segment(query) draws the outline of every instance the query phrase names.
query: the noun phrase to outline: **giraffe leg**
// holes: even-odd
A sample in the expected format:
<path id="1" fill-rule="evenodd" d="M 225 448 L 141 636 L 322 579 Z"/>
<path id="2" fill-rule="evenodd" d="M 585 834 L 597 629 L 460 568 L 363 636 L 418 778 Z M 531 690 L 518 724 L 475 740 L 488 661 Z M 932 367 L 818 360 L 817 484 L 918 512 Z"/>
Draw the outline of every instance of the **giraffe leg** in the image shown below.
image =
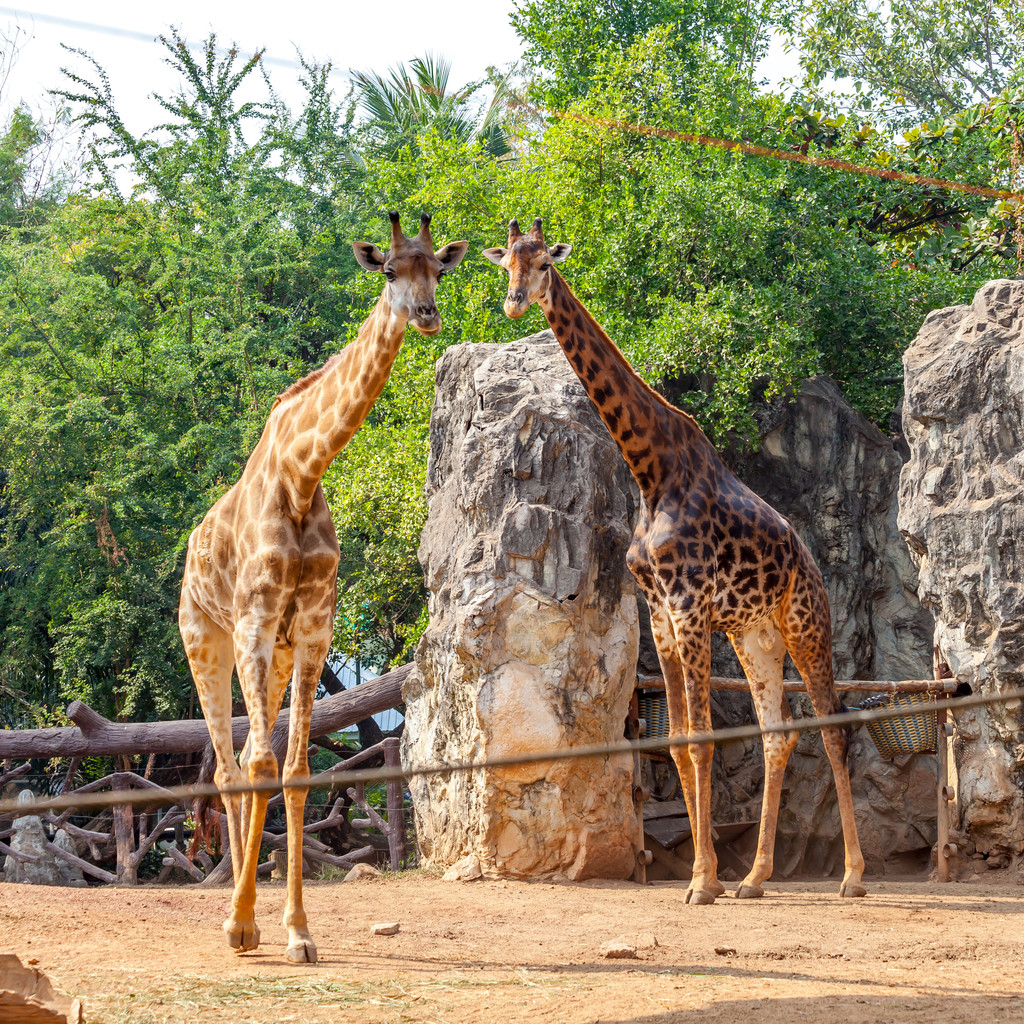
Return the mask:
<path id="1" fill-rule="evenodd" d="M 272 729 L 282 706 L 284 695 L 291 676 L 293 663 L 293 652 L 290 646 L 282 637 L 279 637 L 274 650 L 269 683 L 268 704 L 268 720 Z M 241 800 L 242 845 L 244 846 L 252 813 L 252 793 L 243 793 Z M 239 758 L 239 763 L 244 775 L 247 770 L 250 753 L 249 738 L 248 736 Z M 237 882 L 237 867 L 234 878 Z"/>
<path id="2" fill-rule="evenodd" d="M 277 762 L 270 745 L 270 729 L 268 700 L 276 621 L 273 616 L 274 626 L 268 625 L 266 618 L 242 620 L 236 625 L 234 640 L 236 666 L 250 721 L 247 767 L 250 783 L 262 783 L 277 780 Z M 241 952 L 258 948 L 260 935 L 254 916 L 256 873 L 269 794 L 265 792 L 253 793 L 240 865 L 237 871 L 231 911 L 223 926 L 230 946 Z"/>
<path id="3" fill-rule="evenodd" d="M 647 597 L 653 635 L 658 653 L 666 689 L 666 700 L 669 718 L 669 730 L 672 735 L 685 735 L 689 733 L 689 722 L 685 697 L 685 681 L 683 668 L 677 649 L 669 615 L 655 594 Z M 691 821 L 696 819 L 696 794 L 694 770 L 687 748 L 672 748 L 672 756 L 678 772 L 688 815 Z"/>
<path id="4" fill-rule="evenodd" d="M 216 758 L 214 783 L 219 787 L 242 785 L 244 777 L 235 760 L 231 725 L 232 709 L 231 678 L 234 665 L 234 654 L 230 635 L 214 623 L 196 604 L 187 589 L 183 588 L 179 609 L 179 627 Z M 238 795 L 223 795 L 233 873 L 236 883 L 242 856 L 241 800 Z"/>
<path id="5" fill-rule="evenodd" d="M 696 611 L 691 604 L 685 615 L 669 603 L 667 612 L 676 642 L 675 646 L 683 677 L 683 694 L 677 690 L 668 692 L 671 722 L 675 701 L 685 702 L 687 734 L 711 731 L 710 694 L 710 632 L 706 613 Z M 693 803 L 690 817 L 694 849 L 693 872 L 685 903 L 710 904 L 725 891 L 717 876 L 717 859 L 712 838 L 711 809 L 711 766 L 714 748 L 710 743 L 683 749 L 673 748 L 673 757 L 683 777 L 686 770 L 684 759 L 689 758 L 693 775 Z"/>
<path id="6" fill-rule="evenodd" d="M 801 573 L 783 604 L 780 626 L 786 646 L 803 680 L 816 715 L 821 717 L 837 713 L 841 707 L 834 685 L 831 645 L 831 628 L 827 598 L 823 583 L 816 573 Z M 845 846 L 845 871 L 839 894 L 844 897 L 859 897 L 867 894 L 862 882 L 864 861 L 859 842 L 847 761 L 849 732 L 838 728 L 822 729 L 824 745 L 830 761 L 836 786 Z M 826 610 L 823 617 L 819 611 L 822 607 Z"/>
<path id="7" fill-rule="evenodd" d="M 737 634 L 730 634 L 730 639 L 749 682 L 751 693 L 758 719 L 762 727 L 791 720 L 792 716 L 783 688 L 783 665 L 786 651 L 781 634 L 769 619 Z M 765 733 L 762 738 L 765 767 L 765 781 L 757 851 L 752 868 L 737 890 L 736 898 L 757 898 L 763 895 L 762 883 L 771 875 L 782 782 L 790 754 L 797 741 L 797 733 Z"/>
<path id="8" fill-rule="evenodd" d="M 302 854 L 304 811 L 308 790 L 304 788 L 287 788 L 284 793 L 287 822 L 287 896 L 283 923 L 288 932 L 287 959 L 297 963 L 316 963 L 317 949 L 308 929 L 308 923 L 302 900 Z M 323 662 L 326 658 L 330 639 L 314 648 L 297 651 L 292 688 L 290 728 L 283 777 L 286 782 L 308 776 L 308 740 L 313 701 Z"/>

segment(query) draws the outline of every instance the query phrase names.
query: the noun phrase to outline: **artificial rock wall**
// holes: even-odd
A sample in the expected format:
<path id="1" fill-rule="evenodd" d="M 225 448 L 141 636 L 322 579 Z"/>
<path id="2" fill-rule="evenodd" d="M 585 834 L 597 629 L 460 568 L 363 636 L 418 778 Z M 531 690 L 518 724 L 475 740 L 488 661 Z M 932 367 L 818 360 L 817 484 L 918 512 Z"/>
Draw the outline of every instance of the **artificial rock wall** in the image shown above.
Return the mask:
<path id="1" fill-rule="evenodd" d="M 920 567 L 919 595 L 935 619 L 935 640 L 940 656 L 956 677 L 980 694 L 1024 686 L 1024 280 L 992 280 L 978 291 L 972 303 L 931 312 L 904 358 L 906 395 L 902 419 L 911 454 L 901 478 L 899 524 Z M 960 821 L 977 855 L 1002 861 L 1024 852 L 1024 716 L 1019 700 L 960 713 L 954 745 Z"/>
<path id="2" fill-rule="evenodd" d="M 450 349 L 437 364 L 427 484 L 429 515 L 419 550 L 429 596 L 430 624 L 415 654 L 415 666 L 403 690 L 407 709 L 402 762 L 410 766 L 495 757 L 620 740 L 635 678 L 638 632 L 635 590 L 625 564 L 633 507 L 626 466 L 550 331 L 514 343 L 463 345 Z M 640 836 L 632 801 L 632 759 L 620 756 L 580 760 L 564 760 L 411 781 L 419 847 L 425 864 L 442 867 L 468 863 L 485 874 L 518 877 L 630 877 Z"/>
<path id="3" fill-rule="evenodd" d="M 430 515 L 420 548 L 432 615 L 407 686 L 406 764 L 424 764 L 620 738 L 636 660 L 637 598 L 624 559 L 636 510 L 629 471 L 549 331 L 511 345 L 466 345 L 450 350 L 438 364 L 428 484 Z M 739 475 L 793 522 L 822 569 L 832 606 L 837 676 L 848 678 L 921 678 L 931 675 L 931 617 L 917 599 L 917 572 L 896 523 L 900 456 L 890 440 L 848 405 L 832 382 L 821 378 L 805 382 L 797 398 L 766 405 L 758 412 L 762 443 L 758 454 L 731 458 Z M 629 765 L 610 763 L 560 766 L 550 773 L 539 766 L 413 784 L 419 841 L 426 863 L 446 867 L 469 857 L 487 874 L 628 877 L 637 832 L 629 799 Z M 925 857 L 934 841 L 934 757 L 926 755 L 883 761 L 864 732 L 855 732 L 851 749 L 852 783 L 865 858 L 875 873 L 901 858 Z M 841 872 L 844 848 L 831 770 L 818 734 L 805 734 L 790 760 L 779 821 L 776 876 Z M 760 742 L 719 748 L 714 767 L 713 818 L 720 823 L 758 819 L 764 774 Z M 716 726 L 754 720 L 748 694 L 713 693 L 713 716 Z M 724 635 L 715 635 L 715 673 L 742 675 Z M 640 669 L 659 669 L 640 599 Z"/>

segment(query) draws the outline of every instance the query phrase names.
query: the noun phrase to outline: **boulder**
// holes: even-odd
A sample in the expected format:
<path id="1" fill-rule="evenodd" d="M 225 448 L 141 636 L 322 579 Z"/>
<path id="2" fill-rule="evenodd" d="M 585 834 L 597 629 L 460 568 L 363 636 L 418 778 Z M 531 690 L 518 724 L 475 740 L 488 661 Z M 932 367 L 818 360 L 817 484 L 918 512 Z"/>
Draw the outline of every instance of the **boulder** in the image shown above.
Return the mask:
<path id="1" fill-rule="evenodd" d="M 18 856 L 6 856 L 3 869 L 3 880 L 10 882 L 81 887 L 86 885 L 80 869 L 52 852 L 45 831 L 42 819 L 38 815 L 25 814 L 15 818 L 12 824 L 13 834 L 9 841 L 10 850 Z M 78 852 L 73 839 L 61 828 L 55 835 L 54 845 L 77 856 Z M 34 794 L 29 790 L 21 790 L 16 801 L 22 806 L 34 801 Z"/>
<path id="2" fill-rule="evenodd" d="M 637 596 L 624 559 L 638 503 L 633 482 L 615 446 L 549 331 L 514 344 L 460 346 L 439 362 L 428 480 L 430 515 L 420 548 L 432 617 L 406 688 L 405 764 L 419 765 L 619 738 L 632 677 L 628 663 L 637 627 Z M 917 571 L 896 523 L 900 456 L 894 442 L 849 406 L 833 382 L 818 377 L 805 383 L 796 397 L 764 404 L 758 414 L 762 441 L 757 454 L 728 454 L 736 474 L 792 521 L 821 567 L 831 601 L 837 678 L 896 679 L 930 677 L 932 622 L 917 596 Z M 536 765 L 412 785 L 421 852 L 427 862 L 443 869 L 474 856 L 484 875 L 630 875 L 635 828 L 628 799 L 628 765 L 575 768 L 568 762 L 553 773 Z M 884 871 L 886 861 L 925 858 L 935 839 L 934 755 L 882 760 L 866 733 L 856 732 L 851 746 L 851 771 L 857 815 L 869 871 Z M 843 845 L 833 779 L 819 734 L 804 734 L 789 764 L 779 822 L 775 876 L 842 872 Z M 760 742 L 752 741 L 716 750 L 712 818 L 722 823 L 759 819 L 764 774 Z M 716 727 L 754 720 L 749 694 L 716 692 L 712 699 Z M 640 671 L 659 670 L 642 597 L 639 601 Z M 714 673 L 743 675 L 723 634 L 714 637 Z M 655 793 L 671 796 L 671 765 L 646 768 Z M 806 699 L 793 698 L 796 713 L 811 713 Z"/>
<path id="3" fill-rule="evenodd" d="M 971 304 L 931 312 L 904 358 L 906 394 L 902 419 L 911 454 L 901 476 L 899 524 L 920 568 L 919 596 L 934 617 L 937 654 L 957 679 L 984 695 L 1024 684 L 1024 280 L 995 280 L 980 288 Z M 958 814 L 976 852 L 998 858 L 1024 853 L 1024 715 L 1019 699 L 961 713 L 953 749 L 958 773 Z"/>
<path id="4" fill-rule="evenodd" d="M 627 467 L 550 331 L 510 344 L 467 344 L 452 348 L 438 361 L 427 480 L 429 513 L 419 552 L 429 596 L 430 624 L 417 649 L 414 668 L 404 685 L 406 716 L 402 754 L 406 767 L 535 753 L 566 746 L 620 741 L 635 679 L 638 633 L 635 587 L 624 563 L 634 510 Z M 640 834 L 632 801 L 632 758 L 620 755 L 579 760 L 559 759 L 463 774 L 414 778 L 410 783 L 422 862 L 443 869 L 475 856 L 483 876 L 626 878 L 632 873 Z"/>

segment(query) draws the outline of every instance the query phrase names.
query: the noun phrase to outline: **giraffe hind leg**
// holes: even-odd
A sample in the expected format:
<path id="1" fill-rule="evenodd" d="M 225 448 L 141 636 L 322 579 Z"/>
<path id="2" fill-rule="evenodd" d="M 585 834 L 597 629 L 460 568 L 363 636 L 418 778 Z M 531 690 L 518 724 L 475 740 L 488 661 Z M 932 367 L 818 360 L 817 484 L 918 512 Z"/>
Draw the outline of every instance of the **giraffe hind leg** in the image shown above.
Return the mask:
<path id="1" fill-rule="evenodd" d="M 831 655 L 831 627 L 827 614 L 823 620 L 807 615 L 802 617 L 796 613 L 791 599 L 780 620 L 786 646 L 803 680 L 816 716 L 822 717 L 839 712 L 840 705 L 834 683 Z M 822 738 L 831 766 L 836 787 L 844 840 L 845 858 L 844 878 L 839 891 L 841 897 L 860 897 L 866 894 L 862 881 L 865 866 L 858 835 L 848 767 L 848 731 L 834 727 L 822 729 Z M 821 607 L 816 601 L 822 601 L 827 609 L 827 596 L 819 579 L 811 599 L 804 602 L 801 608 Z"/>
<path id="2" fill-rule="evenodd" d="M 779 632 L 768 619 L 738 634 L 730 634 L 730 639 L 749 682 L 751 694 L 758 720 L 762 727 L 778 725 L 793 718 L 783 688 L 783 667 L 786 650 Z M 757 898 L 763 895 L 762 883 L 771 876 L 782 783 L 788 759 L 797 741 L 796 732 L 762 734 L 765 769 L 765 782 L 756 856 L 750 872 L 737 889 L 736 898 Z"/>
<path id="3" fill-rule="evenodd" d="M 244 776 L 235 759 L 231 726 L 232 697 L 231 692 L 231 678 L 234 667 L 234 656 L 231 637 L 211 620 L 192 598 L 187 589 L 183 588 L 179 611 L 179 628 L 203 713 L 207 723 L 216 760 L 214 783 L 220 788 L 243 785 Z M 237 882 L 242 858 L 243 838 L 241 797 L 225 794 L 223 798 L 234 877 Z"/>

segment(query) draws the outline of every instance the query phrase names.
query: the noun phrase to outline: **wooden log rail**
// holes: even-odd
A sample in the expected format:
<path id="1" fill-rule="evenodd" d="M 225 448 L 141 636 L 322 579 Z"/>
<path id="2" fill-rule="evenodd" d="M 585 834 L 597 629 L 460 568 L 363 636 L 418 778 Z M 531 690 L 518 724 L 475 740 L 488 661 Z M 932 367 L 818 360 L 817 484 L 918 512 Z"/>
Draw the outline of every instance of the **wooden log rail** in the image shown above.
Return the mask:
<path id="1" fill-rule="evenodd" d="M 80 701 L 72 701 L 66 713 L 76 726 L 29 730 L 0 730 L 0 759 L 112 756 L 116 755 L 185 753 L 202 750 L 210 738 L 205 719 L 132 723 L 112 722 Z M 349 727 L 369 717 L 402 703 L 402 684 L 413 667 L 410 663 L 349 690 L 314 701 L 310 737 L 314 738 Z M 232 718 L 232 732 L 235 749 L 241 749 L 248 735 L 249 723 L 246 715 Z M 285 743 L 291 708 L 283 708 L 275 723 L 272 743 Z"/>
<path id="2" fill-rule="evenodd" d="M 924 680 L 889 681 L 885 680 L 835 680 L 835 689 L 840 692 L 915 693 L 929 692 L 940 694 L 954 694 L 959 684 L 956 679 L 930 679 Z M 733 691 L 749 691 L 750 685 L 746 678 L 711 676 L 710 681 L 710 689 Z M 658 689 L 665 689 L 664 679 L 661 675 L 651 674 L 639 674 L 637 678 L 639 688 Z M 805 684 L 800 680 L 784 680 L 784 692 L 805 692 Z"/>
<path id="3" fill-rule="evenodd" d="M 170 831 L 185 822 L 188 810 L 180 804 L 171 804 L 151 822 L 148 810 L 135 814 L 125 805 L 114 805 L 110 832 L 78 827 L 67 820 L 74 811 L 68 810 L 59 815 L 47 812 L 40 816 L 56 828 L 88 843 L 92 857 L 98 861 L 116 858 L 116 873 L 48 842 L 45 847 L 52 855 L 80 868 L 84 873 L 107 883 L 137 885 L 139 867 L 150 849 Z M 366 816 L 351 823 L 358 828 L 376 828 L 387 838 L 391 868 L 398 871 L 404 852 L 405 817 L 402 781 L 389 780 L 386 791 L 386 819 L 368 804 L 362 783 L 347 791 L 350 797 Z M 374 855 L 374 846 L 367 845 L 338 857 L 313 834 L 337 826 L 345 816 L 341 797 L 322 819 L 303 825 L 303 856 L 313 862 L 347 868 Z M 231 861 L 228 849 L 217 866 L 201 850 L 197 858 L 205 869 L 205 874 L 172 842 L 165 851 L 160 879 L 165 879 L 174 867 L 179 867 L 197 881 L 213 885 L 231 880 Z M 400 740 L 391 737 L 344 760 L 323 775 L 337 774 L 342 782 L 347 770 L 380 756 L 389 768 L 400 767 Z M 75 789 L 73 793 L 86 793 L 109 788 L 115 791 L 139 788 L 150 790 L 157 796 L 167 793 L 163 787 L 133 772 L 116 772 Z M 39 858 L 15 851 L 5 842 L 15 830 L 11 826 L 0 831 L 0 854 L 21 862 L 33 862 Z M 263 831 L 263 839 L 273 850 L 285 850 L 288 835 Z M 259 867 L 262 873 L 270 872 L 274 865 L 269 861 Z M 282 801 L 280 795 L 271 799 L 271 804 Z M 219 817 L 226 831 L 226 821 L 222 813 Z"/>

